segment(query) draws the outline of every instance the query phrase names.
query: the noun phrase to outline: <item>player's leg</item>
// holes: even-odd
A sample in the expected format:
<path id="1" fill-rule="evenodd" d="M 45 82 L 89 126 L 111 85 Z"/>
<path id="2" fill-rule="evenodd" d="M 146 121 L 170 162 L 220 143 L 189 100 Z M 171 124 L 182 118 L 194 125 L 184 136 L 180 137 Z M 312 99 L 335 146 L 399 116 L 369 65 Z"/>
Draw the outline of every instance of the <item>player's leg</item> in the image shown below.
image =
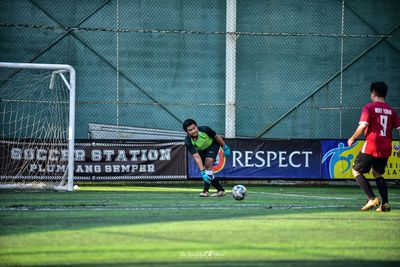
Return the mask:
<path id="1" fill-rule="evenodd" d="M 376 211 L 381 212 L 386 212 L 390 211 L 391 208 L 389 204 L 388 197 L 388 191 L 386 182 L 383 176 L 387 164 L 388 158 L 375 158 L 374 162 L 373 163 L 372 172 L 373 176 L 375 179 L 379 192 L 381 196 L 381 204 Z"/>
<path id="2" fill-rule="evenodd" d="M 369 172 L 372 166 L 373 157 L 364 153 L 360 152 L 355 159 L 352 171 L 353 174 L 357 183 L 360 187 L 365 193 L 367 195 L 368 199 L 367 203 L 361 208 L 362 211 L 366 211 L 369 210 L 375 206 L 379 206 L 379 199 L 375 197 L 375 195 L 373 192 L 369 182 L 368 181 L 365 177 L 364 174 Z"/>
<path id="3" fill-rule="evenodd" d="M 205 164 L 206 172 L 212 179 L 211 184 L 217 189 L 217 193 L 212 195 L 212 196 L 216 196 L 220 197 L 225 195 L 225 191 L 221 184 L 220 183 L 218 178 L 214 176 L 212 169 L 214 163 L 219 151 L 219 144 L 214 141 L 211 146 L 207 149 L 206 154 Z"/>
<path id="4" fill-rule="evenodd" d="M 204 182 L 203 191 L 198 195 L 201 197 L 207 197 L 209 196 L 209 192 L 210 184 Z"/>
<path id="5" fill-rule="evenodd" d="M 200 194 L 199 196 L 202 197 L 207 197 L 209 196 L 209 192 L 210 184 L 205 182 L 204 183 L 203 190 Z M 206 164 L 206 154 L 203 152 L 199 152 L 199 154 L 202 160 L 204 167 L 205 165 L 205 167 L 207 171 Z"/>
<path id="6" fill-rule="evenodd" d="M 212 179 L 211 184 L 212 185 L 217 189 L 217 193 L 210 195 L 213 196 L 219 196 L 217 197 L 223 196 L 225 195 L 225 191 L 221 184 L 220 183 L 217 177 L 215 177 L 213 173 L 212 168 L 214 161 L 214 159 L 213 158 L 209 158 L 207 157 L 205 162 L 206 172 Z"/>

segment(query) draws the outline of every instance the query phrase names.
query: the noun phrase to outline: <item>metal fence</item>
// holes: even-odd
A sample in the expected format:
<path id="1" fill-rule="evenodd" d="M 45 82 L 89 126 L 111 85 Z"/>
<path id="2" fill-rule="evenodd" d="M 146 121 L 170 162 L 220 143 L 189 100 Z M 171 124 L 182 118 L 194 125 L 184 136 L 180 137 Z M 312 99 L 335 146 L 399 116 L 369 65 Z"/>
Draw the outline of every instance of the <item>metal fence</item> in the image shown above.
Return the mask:
<path id="1" fill-rule="evenodd" d="M 314 0 L 306 1 L 284 0 L 236 0 L 236 14 L 227 13 L 227 0 L 163 0 L 94 0 L 90 1 L 22 0 L 2 0 L 0 6 L 0 61 L 71 64 L 77 70 L 76 138 L 87 138 L 90 124 L 159 129 L 180 131 L 185 118 L 193 118 L 201 125 L 208 125 L 221 134 L 225 134 L 225 118 L 234 117 L 236 136 L 275 138 L 345 138 L 352 134 L 357 124 L 362 105 L 369 101 L 369 84 L 378 80 L 387 82 L 389 89 L 387 102 L 400 111 L 400 0 Z M 235 75 L 226 72 L 227 38 L 234 38 L 235 50 Z M 226 85 L 230 82 L 235 84 L 235 101 L 232 105 L 234 113 L 226 113 Z M 227 31 L 227 19 L 235 16 L 236 31 Z"/>

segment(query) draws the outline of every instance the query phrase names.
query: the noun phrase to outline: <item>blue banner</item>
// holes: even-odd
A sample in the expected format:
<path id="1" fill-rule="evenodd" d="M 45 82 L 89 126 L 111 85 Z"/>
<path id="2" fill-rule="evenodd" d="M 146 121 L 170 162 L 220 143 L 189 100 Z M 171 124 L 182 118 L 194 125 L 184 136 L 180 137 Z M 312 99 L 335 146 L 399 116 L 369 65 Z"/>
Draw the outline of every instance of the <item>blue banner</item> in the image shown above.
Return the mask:
<path id="1" fill-rule="evenodd" d="M 319 140 L 272 140 L 250 139 L 235 139 L 225 141 L 231 147 L 231 156 L 227 158 L 224 157 L 221 149 L 214 166 L 213 171 L 217 177 L 232 179 L 247 179 L 282 178 L 321 179 L 321 146 Z M 188 178 L 200 178 L 199 170 L 191 155 L 188 154 Z"/>

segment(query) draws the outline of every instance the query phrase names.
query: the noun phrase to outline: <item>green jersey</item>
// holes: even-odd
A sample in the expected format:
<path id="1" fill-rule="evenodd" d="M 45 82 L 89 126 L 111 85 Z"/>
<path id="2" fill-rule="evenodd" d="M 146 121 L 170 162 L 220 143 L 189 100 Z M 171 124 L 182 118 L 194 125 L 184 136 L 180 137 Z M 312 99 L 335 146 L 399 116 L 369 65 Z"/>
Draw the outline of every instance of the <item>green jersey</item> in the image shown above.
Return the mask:
<path id="1" fill-rule="evenodd" d="M 199 151 L 203 151 L 210 147 L 212 144 L 214 140 L 214 138 L 216 134 L 212 129 L 206 126 L 202 126 L 198 127 L 199 131 L 198 132 L 198 136 L 196 140 L 191 138 L 188 134 L 185 139 L 185 144 L 192 155 Z"/>

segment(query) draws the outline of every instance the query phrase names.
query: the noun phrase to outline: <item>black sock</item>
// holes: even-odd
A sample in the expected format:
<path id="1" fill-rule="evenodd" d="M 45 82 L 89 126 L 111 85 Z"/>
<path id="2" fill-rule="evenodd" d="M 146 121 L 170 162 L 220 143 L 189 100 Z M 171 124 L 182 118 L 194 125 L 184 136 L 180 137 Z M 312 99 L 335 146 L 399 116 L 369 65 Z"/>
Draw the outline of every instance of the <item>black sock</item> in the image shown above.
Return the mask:
<path id="1" fill-rule="evenodd" d="M 210 184 L 204 182 L 204 183 L 203 191 L 204 193 L 209 191 L 210 185 Z"/>
<path id="2" fill-rule="evenodd" d="M 217 190 L 218 191 L 225 191 L 221 184 L 219 182 L 217 178 L 215 176 L 212 182 L 212 184 Z"/>
<path id="3" fill-rule="evenodd" d="M 387 186 L 386 182 L 383 177 L 379 177 L 375 179 L 378 189 L 382 199 L 382 204 L 388 203 L 388 193 Z"/>
<path id="4" fill-rule="evenodd" d="M 374 199 L 375 197 L 375 196 L 373 192 L 369 182 L 367 180 L 363 174 L 359 174 L 355 179 L 358 184 L 363 191 L 365 192 L 369 199 Z"/>

